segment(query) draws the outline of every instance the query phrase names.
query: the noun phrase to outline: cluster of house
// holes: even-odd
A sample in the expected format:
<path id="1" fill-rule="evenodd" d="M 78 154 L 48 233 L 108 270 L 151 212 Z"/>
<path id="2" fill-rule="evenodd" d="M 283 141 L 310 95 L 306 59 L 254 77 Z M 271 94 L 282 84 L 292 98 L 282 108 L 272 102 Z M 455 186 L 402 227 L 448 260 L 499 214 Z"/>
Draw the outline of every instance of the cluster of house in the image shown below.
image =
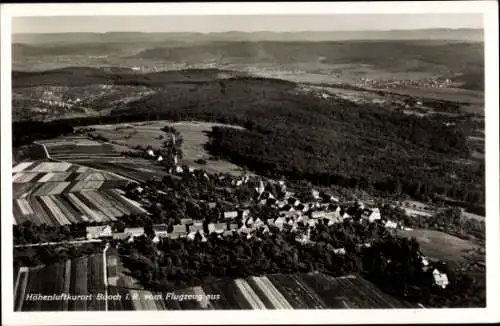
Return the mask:
<path id="1" fill-rule="evenodd" d="M 445 289 L 449 284 L 449 282 L 448 277 L 446 273 L 442 272 L 437 268 L 433 266 L 432 262 L 425 256 L 420 252 L 419 253 L 419 257 L 422 263 L 422 268 L 424 272 L 429 272 L 427 271 L 432 270 L 432 274 L 433 280 L 435 285 L 443 289 Z"/>
<path id="2" fill-rule="evenodd" d="M 146 152 L 147 155 L 151 158 L 157 161 L 163 161 L 163 156 L 157 153 L 152 149 L 148 149 Z"/>

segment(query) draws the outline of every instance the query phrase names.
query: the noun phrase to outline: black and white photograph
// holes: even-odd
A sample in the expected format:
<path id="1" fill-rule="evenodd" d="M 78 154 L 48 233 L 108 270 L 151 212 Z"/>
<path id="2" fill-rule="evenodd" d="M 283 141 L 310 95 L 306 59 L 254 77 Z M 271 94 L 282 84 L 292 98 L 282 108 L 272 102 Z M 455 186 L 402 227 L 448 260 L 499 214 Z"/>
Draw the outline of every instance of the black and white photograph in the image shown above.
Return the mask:
<path id="1" fill-rule="evenodd" d="M 141 4 L 63 5 L 6 5 L 2 12 L 2 74 L 2 261 L 3 307 L 9 323 L 52 324 L 73 320 L 66 312 L 77 312 L 101 322 L 155 320 L 204 323 L 228 320 L 202 315 L 213 310 L 228 314 L 233 322 L 279 322 L 278 313 L 289 322 L 319 323 L 356 320 L 366 313 L 365 323 L 400 322 L 414 318 L 457 318 L 473 311 L 484 320 L 498 319 L 498 281 L 490 278 L 499 273 L 498 148 L 498 11 L 497 2 L 450 1 L 442 7 L 429 3 L 412 6 L 410 2 L 374 3 L 321 4 L 328 9 L 286 11 L 287 4 L 274 3 L 266 13 L 262 4 L 230 4 L 226 13 L 219 4 Z M 25 313 L 47 313 L 39 321 Z M 374 312 L 380 319 L 369 319 Z"/>

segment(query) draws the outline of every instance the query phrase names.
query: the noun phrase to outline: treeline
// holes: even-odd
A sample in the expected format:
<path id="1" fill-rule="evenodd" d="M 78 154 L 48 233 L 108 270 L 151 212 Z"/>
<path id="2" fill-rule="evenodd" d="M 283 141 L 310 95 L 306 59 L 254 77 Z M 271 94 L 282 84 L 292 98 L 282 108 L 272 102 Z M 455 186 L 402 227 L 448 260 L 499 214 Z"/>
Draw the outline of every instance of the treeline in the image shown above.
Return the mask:
<path id="1" fill-rule="evenodd" d="M 381 239 L 373 241 L 371 247 L 355 246 L 346 246 L 346 254 L 336 254 L 333 244 L 322 241 L 312 244 L 302 245 L 295 241 L 295 233 L 260 233 L 250 239 L 243 235 L 236 234 L 221 238 L 214 234 L 208 237 L 208 242 L 202 242 L 198 237 L 193 241 L 167 239 L 155 246 L 148 237 L 139 238 L 132 244 L 123 244 L 118 250 L 125 267 L 131 271 L 131 275 L 147 288 L 157 291 L 170 291 L 181 287 L 192 286 L 209 283 L 221 278 L 237 278 L 276 273 L 303 273 L 316 271 L 335 276 L 357 273 L 362 275 L 396 297 L 434 307 L 464 307 L 485 305 L 485 288 L 484 279 L 456 272 L 443 264 L 439 265 L 440 271 L 448 274 L 450 285 L 444 290 L 433 285 L 432 270 L 424 271 L 420 256 L 418 242 L 404 238 L 396 238 L 376 226 L 367 225 L 355 228 L 346 224 L 325 226 L 326 233 L 335 234 L 335 228 L 345 228 L 338 233 L 351 232 L 351 240 L 361 237 L 357 233 L 384 235 Z"/>
<path id="2" fill-rule="evenodd" d="M 98 253 L 102 254 L 104 247 L 104 243 L 83 243 L 81 244 L 75 245 L 43 246 L 14 248 L 13 258 L 14 262 L 14 268 L 25 267 L 34 267 L 42 265 L 49 265 L 59 263 L 63 263 L 69 260 L 84 256 Z"/>
<path id="3" fill-rule="evenodd" d="M 472 219 L 462 216 L 461 210 L 456 207 L 438 210 L 434 215 L 428 217 L 422 216 L 418 217 L 414 216 L 408 216 L 403 209 L 389 205 L 385 205 L 380 208 L 382 216 L 388 219 L 399 222 L 408 227 L 418 229 L 432 229 L 449 233 L 465 239 L 470 239 L 472 236 L 481 241 L 485 242 L 485 222 Z"/>

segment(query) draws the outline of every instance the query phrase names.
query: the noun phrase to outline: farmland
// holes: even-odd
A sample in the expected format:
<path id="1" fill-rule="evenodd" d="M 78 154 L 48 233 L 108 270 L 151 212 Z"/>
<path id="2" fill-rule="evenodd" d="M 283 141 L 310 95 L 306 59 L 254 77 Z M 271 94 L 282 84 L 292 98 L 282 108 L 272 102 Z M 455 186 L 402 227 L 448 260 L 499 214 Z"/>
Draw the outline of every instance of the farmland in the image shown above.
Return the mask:
<path id="1" fill-rule="evenodd" d="M 206 152 L 205 145 L 209 139 L 207 133 L 211 131 L 213 126 L 222 126 L 242 129 L 241 127 L 214 123 L 188 121 L 180 122 L 158 121 L 152 121 L 148 122 L 109 125 L 94 125 L 89 127 L 97 129 L 94 133 L 109 139 L 111 143 L 123 146 L 127 146 L 133 148 L 137 146 L 147 147 L 160 148 L 164 141 L 165 133 L 160 129 L 167 125 L 174 127 L 182 135 L 183 141 L 182 149 L 184 158 L 184 163 L 195 168 L 203 168 L 210 172 L 217 173 L 223 173 L 240 174 L 241 169 L 236 165 L 224 160 L 210 160 L 211 156 Z M 205 159 L 208 163 L 202 166 L 196 163 L 197 159 Z"/>
<path id="2" fill-rule="evenodd" d="M 126 179 L 113 174 L 65 162 L 55 162 L 37 161 L 35 162 L 21 162 L 13 167 L 13 207 L 14 223 L 19 224 L 30 221 L 38 225 L 43 224 L 54 226 L 85 222 L 106 222 L 113 221 L 126 214 L 145 212 L 138 204 L 124 197 L 117 189 L 130 182 Z"/>
<path id="3" fill-rule="evenodd" d="M 32 268 L 23 268 L 19 269 L 14 295 L 15 311 L 101 311 L 105 309 L 105 301 L 97 299 L 97 293 L 104 293 L 104 286 L 103 258 L 102 254 L 95 254 L 57 264 Z M 58 298 L 54 297 L 47 300 L 32 298 L 28 295 L 59 295 L 64 293 L 74 297 L 81 296 L 76 299 L 60 297 Z"/>
<path id="4" fill-rule="evenodd" d="M 398 231 L 398 235 L 409 237 L 415 237 L 419 243 L 423 253 L 431 257 L 449 262 L 457 262 L 463 259 L 465 252 L 471 249 L 479 248 L 477 245 L 470 241 L 464 240 L 446 233 L 433 230 L 419 229 Z"/>
<path id="5" fill-rule="evenodd" d="M 408 303 L 397 300 L 383 293 L 372 284 L 359 276 L 350 275 L 336 278 L 319 273 L 299 274 L 275 274 L 235 279 L 221 279 L 211 283 L 164 293 L 146 290 L 134 284 L 134 280 L 120 273 L 121 263 L 117 256 L 113 253 L 106 255 L 107 281 L 107 294 L 120 299 L 107 300 L 108 310 L 142 310 L 253 309 L 331 309 L 354 308 L 409 308 L 414 307 Z M 105 286 L 103 265 L 104 261 L 102 254 L 96 254 L 53 265 L 34 268 L 20 268 L 17 277 L 14 300 L 16 311 L 67 311 L 104 310 L 106 305 L 105 300 L 96 300 L 96 293 L 105 293 Z M 83 300 L 28 300 L 30 294 L 53 295 L 51 294 L 65 293 L 84 296 L 93 294 Z"/>
<path id="6" fill-rule="evenodd" d="M 247 278 L 219 280 L 215 282 L 168 293 L 152 292 L 147 290 L 111 288 L 110 292 L 122 290 L 122 299 L 128 292 L 130 300 L 122 300 L 121 310 L 128 306 L 136 310 L 197 310 L 201 309 L 218 310 L 238 310 L 307 309 L 384 308 L 409 308 L 416 307 L 386 295 L 369 282 L 358 276 L 347 276 L 335 278 L 320 273 L 318 274 L 275 274 L 263 276 L 252 276 Z"/>

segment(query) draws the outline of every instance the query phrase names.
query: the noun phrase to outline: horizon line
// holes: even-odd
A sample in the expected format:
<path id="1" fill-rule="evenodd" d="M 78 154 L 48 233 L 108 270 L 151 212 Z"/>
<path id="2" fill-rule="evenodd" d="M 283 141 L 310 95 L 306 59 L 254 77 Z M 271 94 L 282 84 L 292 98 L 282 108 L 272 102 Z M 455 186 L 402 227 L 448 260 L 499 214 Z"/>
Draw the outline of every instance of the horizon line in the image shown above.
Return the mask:
<path id="1" fill-rule="evenodd" d="M 414 31 L 437 30 L 484 30 L 484 28 L 470 27 L 431 27 L 429 28 L 405 29 L 392 29 L 378 30 L 374 29 L 368 30 L 308 30 L 286 31 L 261 30 L 255 31 L 233 30 L 214 32 L 179 31 L 167 31 L 163 32 L 147 31 L 141 31 L 125 30 L 121 31 L 117 30 L 113 31 L 99 32 L 72 31 L 68 32 L 45 32 L 39 33 L 33 32 L 25 33 L 12 33 L 12 35 L 19 35 L 36 34 L 40 35 L 47 34 L 98 34 L 100 35 L 114 33 L 130 33 L 153 34 L 164 34 L 187 33 L 208 35 L 209 34 L 238 33 L 283 33 L 281 34 L 289 33 L 317 33 L 340 32 L 387 32 Z"/>

